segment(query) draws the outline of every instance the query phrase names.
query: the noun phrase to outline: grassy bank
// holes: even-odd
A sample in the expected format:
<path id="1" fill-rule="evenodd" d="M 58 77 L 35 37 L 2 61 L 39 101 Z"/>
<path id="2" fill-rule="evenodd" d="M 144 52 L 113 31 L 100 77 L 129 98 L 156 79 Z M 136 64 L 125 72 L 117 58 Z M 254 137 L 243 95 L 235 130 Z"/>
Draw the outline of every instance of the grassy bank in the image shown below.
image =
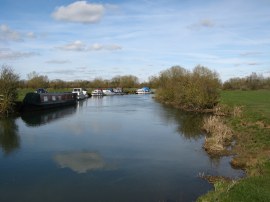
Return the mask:
<path id="1" fill-rule="evenodd" d="M 235 167 L 243 169 L 247 172 L 247 177 L 238 181 L 231 181 L 219 180 L 214 183 L 214 190 L 199 198 L 198 201 L 270 201 L 270 91 L 262 90 L 258 91 L 221 91 L 221 104 L 231 106 L 229 107 L 242 106 L 242 112 L 241 116 L 237 117 L 230 116 L 225 118 L 228 125 L 233 131 L 236 143 L 232 150 L 235 155 L 231 163 Z"/>

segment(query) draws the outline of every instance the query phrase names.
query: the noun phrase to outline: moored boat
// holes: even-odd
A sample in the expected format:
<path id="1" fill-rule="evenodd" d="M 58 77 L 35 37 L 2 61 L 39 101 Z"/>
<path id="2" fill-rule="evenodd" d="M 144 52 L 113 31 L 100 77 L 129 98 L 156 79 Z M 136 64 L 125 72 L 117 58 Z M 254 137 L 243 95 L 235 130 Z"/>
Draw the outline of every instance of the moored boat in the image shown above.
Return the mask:
<path id="1" fill-rule="evenodd" d="M 76 94 L 70 92 L 58 93 L 49 93 L 46 91 L 39 90 L 39 91 L 27 93 L 24 98 L 22 106 L 22 111 L 33 110 L 41 110 L 58 107 L 66 106 L 71 105 L 75 105 L 77 97 Z"/>
<path id="2" fill-rule="evenodd" d="M 108 96 L 117 94 L 110 88 L 107 89 L 104 89 L 102 90 L 103 94 Z"/>
<path id="3" fill-rule="evenodd" d="M 77 94 L 77 100 L 81 100 L 87 98 L 88 98 L 88 94 L 86 90 L 87 89 L 79 88 L 74 88 L 72 92 L 73 93 Z"/>
<path id="4" fill-rule="evenodd" d="M 152 92 L 150 88 L 148 87 L 143 87 L 141 88 L 136 90 L 136 94 L 151 94 Z"/>
<path id="5" fill-rule="evenodd" d="M 103 96 L 104 94 L 102 90 L 100 89 L 96 89 L 92 91 L 91 94 L 93 96 Z"/>
<path id="6" fill-rule="evenodd" d="M 117 88 L 113 88 L 113 92 L 117 95 L 123 95 L 126 93 L 123 92 L 123 88 L 119 87 Z"/>

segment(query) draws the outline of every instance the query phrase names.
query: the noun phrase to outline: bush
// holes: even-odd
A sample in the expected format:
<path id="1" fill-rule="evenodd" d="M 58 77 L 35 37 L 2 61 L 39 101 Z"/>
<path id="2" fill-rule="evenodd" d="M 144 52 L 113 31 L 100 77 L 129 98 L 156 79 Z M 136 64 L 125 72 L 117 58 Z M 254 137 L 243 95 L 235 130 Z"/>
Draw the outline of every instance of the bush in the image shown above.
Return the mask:
<path id="1" fill-rule="evenodd" d="M 159 76 L 155 81 L 158 87 L 157 92 L 156 98 L 162 102 L 169 103 L 186 110 L 197 111 L 208 109 L 212 109 L 218 102 L 219 96 L 219 90 L 221 83 L 218 77 L 217 73 L 213 72 L 207 68 L 202 66 L 196 66 L 192 72 L 189 71 L 179 66 L 174 66 L 167 70 L 161 72 Z"/>
<path id="2" fill-rule="evenodd" d="M 3 114 L 13 112 L 15 100 L 16 100 L 18 95 L 17 90 L 18 85 L 19 81 L 19 76 L 16 74 L 14 72 L 9 66 L 2 66 L 2 68 L 0 74 L 0 94 L 2 97 L 1 101 L 0 102 L 0 113 Z"/>

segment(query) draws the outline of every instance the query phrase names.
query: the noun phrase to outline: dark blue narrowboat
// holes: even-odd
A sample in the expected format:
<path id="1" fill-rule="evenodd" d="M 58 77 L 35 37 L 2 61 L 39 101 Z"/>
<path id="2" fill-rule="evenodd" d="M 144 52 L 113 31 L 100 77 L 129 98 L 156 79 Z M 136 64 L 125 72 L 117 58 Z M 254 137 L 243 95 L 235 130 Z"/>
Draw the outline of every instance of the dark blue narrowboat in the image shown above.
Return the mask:
<path id="1" fill-rule="evenodd" d="M 23 101 L 22 107 L 22 111 L 35 110 L 43 110 L 52 108 L 56 108 L 71 105 L 75 105 L 77 100 L 77 96 L 76 94 L 71 92 L 57 93 L 49 93 L 45 90 L 43 89 L 39 89 L 35 92 L 33 92 L 27 93 Z"/>

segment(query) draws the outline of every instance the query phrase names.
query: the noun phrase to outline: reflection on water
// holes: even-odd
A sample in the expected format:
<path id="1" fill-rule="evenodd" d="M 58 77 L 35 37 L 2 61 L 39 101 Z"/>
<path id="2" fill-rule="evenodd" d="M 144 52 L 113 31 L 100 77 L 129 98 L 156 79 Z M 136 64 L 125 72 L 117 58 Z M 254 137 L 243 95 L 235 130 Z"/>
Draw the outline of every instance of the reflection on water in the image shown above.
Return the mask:
<path id="1" fill-rule="evenodd" d="M 70 107 L 71 106 L 63 108 L 38 111 L 26 112 L 21 115 L 22 120 L 29 126 L 37 127 L 38 126 L 43 125 L 56 120 L 59 119 L 72 115 L 76 110 L 76 108 L 72 106 Z"/>
<path id="2" fill-rule="evenodd" d="M 8 118 L 0 118 L 0 146 L 5 154 L 7 155 L 19 148 L 20 144 L 20 139 L 18 135 L 18 127 L 15 122 L 15 119 L 10 117 L 6 117 Z"/>
<path id="3" fill-rule="evenodd" d="M 196 139 L 200 138 L 202 134 L 201 130 L 202 124 L 202 122 L 204 115 L 199 113 L 195 113 L 185 112 L 181 110 L 178 110 L 174 108 L 167 106 L 163 105 L 163 110 L 160 110 L 160 116 L 164 118 L 162 119 L 166 122 L 172 122 L 178 125 L 177 130 L 181 136 L 182 135 L 188 139 Z"/>
<path id="4" fill-rule="evenodd" d="M 108 167 L 99 153 L 95 152 L 88 152 L 84 151 L 82 152 L 65 152 L 57 154 L 54 156 L 54 160 L 59 164 L 61 168 L 69 168 L 75 172 L 80 173 L 85 173 L 88 171 L 92 171 L 97 170 L 104 169 Z"/>

